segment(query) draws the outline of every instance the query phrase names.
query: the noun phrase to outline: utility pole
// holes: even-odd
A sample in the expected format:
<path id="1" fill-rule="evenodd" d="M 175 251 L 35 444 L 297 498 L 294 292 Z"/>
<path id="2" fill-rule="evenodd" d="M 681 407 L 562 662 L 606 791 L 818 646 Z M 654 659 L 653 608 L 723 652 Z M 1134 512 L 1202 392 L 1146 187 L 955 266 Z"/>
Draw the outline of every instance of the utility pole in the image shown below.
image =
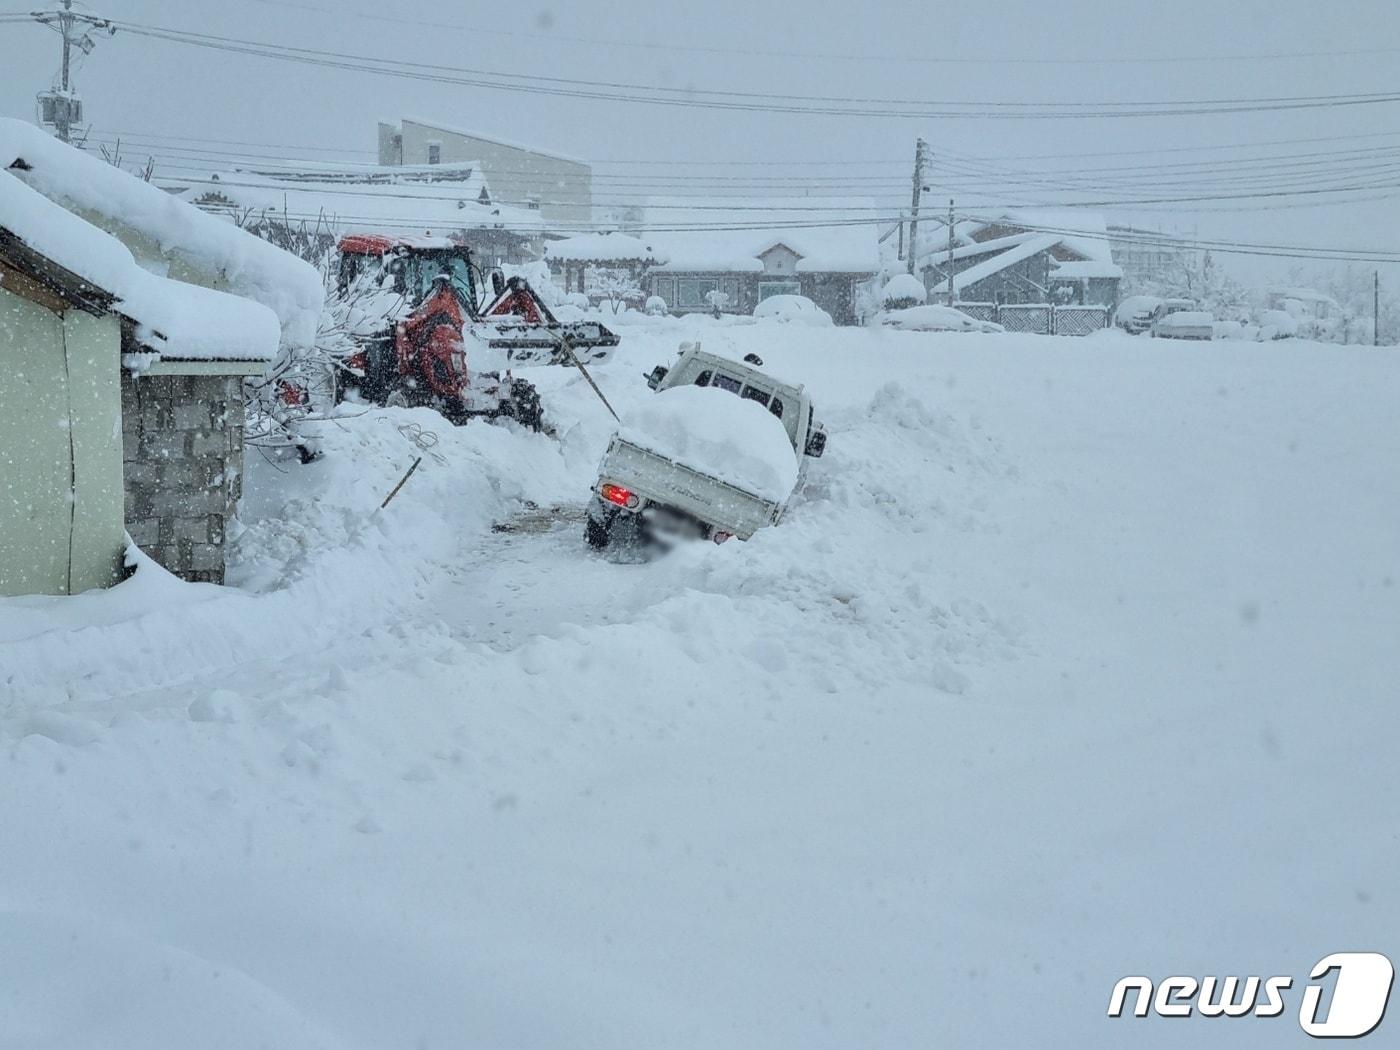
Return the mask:
<path id="1" fill-rule="evenodd" d="M 954 200 L 950 199 L 947 225 L 948 233 L 948 255 L 947 259 L 948 285 L 948 306 L 953 306 L 955 294 L 954 289 L 954 261 L 955 239 L 954 231 L 955 221 Z"/>
<path id="2" fill-rule="evenodd" d="M 1379 347 L 1379 273 L 1378 269 L 1374 271 L 1373 282 L 1373 346 Z"/>
<path id="3" fill-rule="evenodd" d="M 32 16 L 35 21 L 57 31 L 62 39 L 62 57 L 59 90 L 39 93 L 40 123 L 53 126 L 59 139 L 69 143 L 73 125 L 81 122 L 81 101 L 72 90 L 71 71 L 71 51 L 75 47 L 88 55 L 97 46 L 91 30 L 104 30 L 110 35 L 115 34 L 116 28 L 110 20 L 74 9 L 74 0 L 62 0 L 63 10 L 35 11 Z"/>
<path id="4" fill-rule="evenodd" d="M 917 236 L 919 217 L 920 200 L 923 177 L 923 168 L 927 143 L 919 137 L 916 141 L 916 149 L 913 176 L 912 197 L 908 247 L 908 274 L 915 275 L 918 246 Z"/>

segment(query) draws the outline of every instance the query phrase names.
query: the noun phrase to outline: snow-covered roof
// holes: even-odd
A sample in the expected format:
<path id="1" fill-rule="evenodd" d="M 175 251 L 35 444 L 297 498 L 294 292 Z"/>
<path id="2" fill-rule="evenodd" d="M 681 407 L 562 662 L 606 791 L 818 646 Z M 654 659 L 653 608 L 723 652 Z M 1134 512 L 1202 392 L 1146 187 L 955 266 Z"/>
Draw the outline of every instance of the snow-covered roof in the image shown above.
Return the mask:
<path id="1" fill-rule="evenodd" d="M 457 230 L 502 229 L 529 235 L 543 228 L 539 213 L 495 204 L 484 204 L 478 201 L 485 184 L 479 177 L 465 182 L 425 183 L 421 182 L 356 184 L 339 181 L 314 182 L 303 178 L 295 181 L 238 171 L 212 174 L 181 194 L 183 199 L 211 210 L 221 209 L 271 219 L 284 218 L 313 227 L 320 221 L 337 233 L 356 231 L 399 234 L 446 234 Z"/>
<path id="2" fill-rule="evenodd" d="M 148 270 L 165 273 L 173 270 L 189 282 L 217 288 L 267 306 L 276 316 L 284 344 L 297 346 L 313 344 L 324 298 L 324 286 L 315 268 L 290 254 L 88 154 L 58 140 L 33 125 L 13 119 L 0 119 L 0 167 L 52 202 L 116 237 Z"/>
<path id="3" fill-rule="evenodd" d="M 982 228 L 995 225 L 1022 229 L 1027 232 L 1057 234 L 1059 243 L 1087 260 L 1112 261 L 1112 253 L 1106 223 L 1102 214 L 1076 209 L 1020 209 L 1001 212 L 984 223 Z"/>
<path id="4" fill-rule="evenodd" d="M 880 266 L 876 226 L 864 222 L 829 225 L 832 215 L 876 215 L 879 209 L 869 202 L 833 201 L 822 198 L 800 198 L 765 201 L 746 200 L 732 210 L 724 207 L 722 199 L 701 209 L 689 202 L 654 199 L 647 206 L 648 242 L 668 261 L 655 269 L 676 272 L 762 272 L 761 255 L 782 244 L 799 256 L 795 269 L 800 273 L 829 272 L 874 273 Z"/>
<path id="5" fill-rule="evenodd" d="M 1058 242 L 1058 236 L 1051 234 L 1043 234 L 1024 241 L 982 262 L 968 268 L 954 275 L 953 282 L 955 291 L 960 291 L 1006 269 L 1051 247 Z"/>
<path id="6" fill-rule="evenodd" d="M 293 168 L 289 162 L 278 161 L 273 167 L 239 166 L 236 170 L 290 182 L 345 182 L 369 184 L 386 183 L 448 183 L 461 188 L 460 192 L 478 195 L 486 184 L 479 161 L 415 165 L 384 165 L 355 162 L 321 161 Z"/>
<path id="7" fill-rule="evenodd" d="M 576 262 L 598 262 L 618 260 L 651 262 L 659 260 L 650 243 L 628 235 L 619 233 L 591 233 L 549 242 L 544 246 L 546 259 Z"/>
<path id="8" fill-rule="evenodd" d="M 955 228 L 956 241 L 962 242 L 950 252 L 946 248 L 921 256 L 922 265 L 946 265 L 950 257 L 954 260 L 992 256 L 955 275 L 954 288 L 960 289 L 985 279 L 1039 252 L 1061 246 L 1081 258 L 1063 261 L 1052 259 L 1052 276 L 1067 279 L 1105 278 L 1122 279 L 1123 271 L 1113 261 L 1104 221 L 1101 215 L 1065 210 L 1019 210 L 1001 213 L 997 218 L 958 224 Z M 996 227 L 1016 229 L 1021 231 L 983 240 L 976 240 L 978 234 Z"/>
<path id="9" fill-rule="evenodd" d="M 0 227 L 36 254 L 74 275 L 113 301 L 110 309 L 134 322 L 137 341 L 165 358 L 181 360 L 271 360 L 277 353 L 282 331 L 277 316 L 271 309 L 249 299 L 160 276 L 144 269 L 121 241 L 28 186 L 9 171 L 0 171 Z"/>
<path id="10" fill-rule="evenodd" d="M 984 241 L 970 241 L 954 248 L 951 255 L 954 260 L 985 255 L 1006 250 L 1042 235 L 1032 232 L 1020 233 Z M 942 265 L 950 258 L 950 253 L 946 248 L 926 254 L 921 253 L 922 265 Z"/>

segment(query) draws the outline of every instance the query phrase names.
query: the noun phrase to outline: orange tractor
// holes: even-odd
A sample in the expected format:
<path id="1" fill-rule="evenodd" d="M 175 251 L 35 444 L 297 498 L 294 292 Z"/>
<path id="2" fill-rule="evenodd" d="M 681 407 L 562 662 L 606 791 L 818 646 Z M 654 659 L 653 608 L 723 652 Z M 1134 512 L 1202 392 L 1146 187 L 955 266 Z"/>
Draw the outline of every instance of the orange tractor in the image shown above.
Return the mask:
<path id="1" fill-rule="evenodd" d="M 351 235 L 339 241 L 338 293 L 351 310 L 350 332 L 356 351 L 342 362 L 340 388 L 375 404 L 429 405 L 458 425 L 473 417 L 512 418 L 536 430 L 543 425 L 539 397 L 533 385 L 512 375 L 514 366 L 601 361 L 620 340 L 599 322 L 560 322 L 526 280 L 491 272 L 493 298 L 482 307 L 478 295 L 479 272 L 467 247 L 448 238 Z M 469 346 L 500 360 L 502 368 L 469 369 Z"/>

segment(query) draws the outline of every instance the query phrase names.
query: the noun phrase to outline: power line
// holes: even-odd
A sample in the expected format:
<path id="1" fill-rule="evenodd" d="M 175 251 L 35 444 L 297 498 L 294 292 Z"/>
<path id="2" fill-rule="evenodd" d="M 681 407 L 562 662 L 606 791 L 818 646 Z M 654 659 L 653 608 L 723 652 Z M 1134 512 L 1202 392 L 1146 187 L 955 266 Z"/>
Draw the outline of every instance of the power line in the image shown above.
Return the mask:
<path id="1" fill-rule="evenodd" d="M 873 118 L 925 119 L 939 117 L 949 119 L 1067 119 L 1252 113 L 1388 104 L 1400 101 L 1400 93 L 1391 92 L 1257 98 L 1204 99 L 1151 102 L 946 102 L 842 96 L 766 94 L 715 89 L 693 89 L 511 73 L 399 61 L 325 50 L 293 47 L 121 22 L 123 30 L 153 39 L 228 52 L 356 72 L 505 91 L 675 107 Z"/>
<path id="2" fill-rule="evenodd" d="M 885 54 L 857 54 L 837 52 L 784 51 L 643 42 L 559 35 L 547 32 L 518 33 L 470 24 L 403 18 L 287 0 L 250 0 L 268 6 L 306 10 L 420 28 L 455 29 L 473 34 L 526 40 L 533 45 L 554 43 L 727 56 L 892 63 L 912 63 L 934 65 L 1135 65 L 1289 60 L 1369 56 L 1400 53 L 1400 49 L 1383 48 L 1220 55 L 1050 58 L 1007 57 L 990 54 L 973 57 L 945 56 L 905 56 Z"/>
<path id="3" fill-rule="evenodd" d="M 955 160 L 937 162 L 943 175 L 931 181 L 973 191 L 991 186 L 1038 186 L 1078 193 L 1094 191 L 1133 194 L 1168 188 L 1196 191 L 1227 189 L 1283 190 L 1296 186 L 1393 172 L 1399 147 L 1279 163 L 1285 170 L 1274 172 L 1275 163 L 1257 163 L 1257 170 L 1241 166 L 1183 171 L 1184 177 L 1161 177 L 1145 169 L 1131 169 L 1133 176 L 1084 179 L 1067 172 L 1052 171 L 1049 178 L 1038 174 L 964 164 Z M 692 195 L 678 190 L 709 190 L 703 197 L 749 193 L 825 195 L 892 194 L 904 181 L 880 176 L 670 176 L 663 179 L 654 176 L 594 175 L 593 186 L 611 201 L 641 200 L 658 196 L 680 198 Z M 227 152 L 166 146 L 146 151 L 161 157 L 165 168 L 209 174 L 210 168 L 236 168 L 256 173 L 280 171 L 315 176 L 319 172 L 304 165 Z M 421 197 L 428 188 L 440 188 L 442 199 L 458 199 L 450 184 L 426 182 L 421 184 L 403 183 Z M 142 140 L 95 131 L 91 138 L 111 144 L 137 145 Z M 539 180 L 539 173 L 498 168 L 488 173 L 493 177 L 515 175 Z M 373 170 L 391 174 L 393 169 L 356 168 L 325 169 L 327 175 L 354 170 Z M 191 158 L 172 159 L 169 151 L 192 154 Z"/>
<path id="4" fill-rule="evenodd" d="M 1328 142 L 1349 142 L 1400 137 L 1400 131 L 1265 140 L 1176 147 L 1154 147 L 1150 149 L 986 156 L 952 152 L 961 159 L 995 164 L 1014 161 L 1139 156 L 1190 153 L 1226 153 L 1279 145 L 1315 145 Z M 645 158 L 593 159 L 594 166 L 631 166 L 755 168 L 787 167 L 888 168 L 904 170 L 908 162 L 898 160 L 870 161 L 818 158 L 746 161 L 733 158 L 698 160 Z M 351 153 L 361 155 L 374 155 L 374 150 L 344 147 L 319 147 L 297 144 L 256 142 L 145 132 L 111 130 L 103 134 L 163 142 L 208 143 L 266 149 L 291 151 Z M 1323 156 L 1327 153 L 1296 154 L 1288 153 L 1273 155 L 1282 162 L 1294 157 Z M 1247 163 L 1268 158 L 1239 158 L 1238 163 Z M 1219 163 L 1237 163 L 1222 157 Z"/>

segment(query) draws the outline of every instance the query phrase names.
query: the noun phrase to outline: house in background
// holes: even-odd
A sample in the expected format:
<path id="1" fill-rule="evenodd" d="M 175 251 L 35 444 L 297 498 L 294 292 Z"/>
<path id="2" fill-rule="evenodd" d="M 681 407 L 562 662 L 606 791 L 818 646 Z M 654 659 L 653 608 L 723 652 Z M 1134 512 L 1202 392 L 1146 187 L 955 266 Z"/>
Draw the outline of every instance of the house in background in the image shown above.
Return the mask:
<path id="1" fill-rule="evenodd" d="M 776 294 L 805 295 L 830 315 L 837 324 L 857 324 L 859 289 L 881 269 L 876 227 L 862 223 L 827 225 L 813 214 L 833 214 L 845 207 L 849 214 L 864 214 L 861 204 L 848 201 L 824 204 L 822 198 L 803 199 L 745 203 L 745 210 L 687 210 L 687 205 L 653 201 L 648 210 L 648 222 L 655 227 L 646 238 L 662 258 L 648 272 L 646 291 L 663 299 L 673 314 L 713 311 L 712 293 L 723 295 L 722 313 L 750 314 L 760 301 Z M 756 229 L 755 214 L 762 214 L 764 226 Z"/>
<path id="2" fill-rule="evenodd" d="M 621 233 L 595 233 L 546 242 L 544 249 L 545 260 L 555 281 L 566 291 L 600 296 L 623 284 L 640 287 L 649 268 L 665 258 L 658 255 L 647 241 Z"/>
<path id="3" fill-rule="evenodd" d="M 0 496 L 0 594 L 66 594 L 113 583 L 121 576 L 125 532 L 165 568 L 191 581 L 223 581 L 226 528 L 242 489 L 243 376 L 262 372 L 279 349 L 314 342 L 323 293 L 319 276 L 310 265 L 24 123 L 0 119 L 0 463 L 7 484 Z"/>
<path id="4" fill-rule="evenodd" d="M 344 233 L 459 236 L 471 247 L 479 265 L 487 268 L 537 257 L 544 225 L 539 212 L 497 204 L 478 164 L 472 163 L 386 169 L 363 166 L 339 166 L 301 170 L 297 172 L 241 170 L 213 173 L 192 183 L 180 196 L 203 210 L 228 217 L 237 225 L 277 245 L 307 256 L 331 250 Z"/>
<path id="5" fill-rule="evenodd" d="M 954 302 L 993 303 L 1000 305 L 1041 304 L 1101 306 L 1111 310 L 1119 299 L 1122 269 L 1114 262 L 1103 217 L 1079 212 L 1019 211 L 1000 214 L 995 220 L 958 223 L 954 230 L 954 247 L 920 251 L 919 266 L 932 301 L 947 302 L 950 275 Z"/>
<path id="6" fill-rule="evenodd" d="M 1122 268 L 1124 294 L 1163 293 L 1180 285 L 1184 275 L 1197 273 L 1201 267 L 1199 253 L 1180 237 L 1158 230 L 1154 231 L 1126 225 L 1109 225 L 1106 229 L 1110 242 L 1113 261 Z"/>
<path id="7" fill-rule="evenodd" d="M 582 160 L 435 123 L 406 118 L 396 124 L 385 122 L 378 123 L 378 158 L 380 166 L 429 166 L 464 163 L 477 164 L 492 186 L 498 202 L 510 207 L 537 210 L 548 225 L 562 233 L 585 228 L 592 222 L 592 167 Z"/>

